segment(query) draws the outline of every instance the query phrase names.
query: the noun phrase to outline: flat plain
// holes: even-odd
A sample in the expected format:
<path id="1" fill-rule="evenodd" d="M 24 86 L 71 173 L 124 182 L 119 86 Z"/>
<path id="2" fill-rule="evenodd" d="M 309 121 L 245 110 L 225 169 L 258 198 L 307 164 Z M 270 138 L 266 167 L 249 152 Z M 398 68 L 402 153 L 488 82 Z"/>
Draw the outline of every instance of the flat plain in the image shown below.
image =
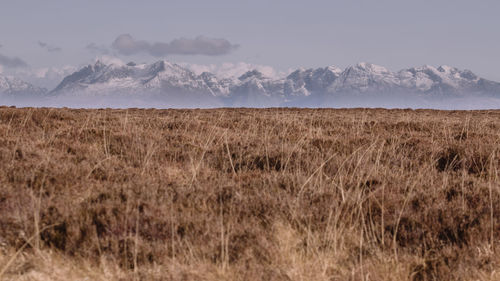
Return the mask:
<path id="1" fill-rule="evenodd" d="M 500 280 L 500 111 L 456 111 L 357 109 L 223 109 L 199 110 L 110 109 L 92 110 L 33 108 L 21 109 L 2 107 L 0 111 L 0 279 L 11 280 Z"/>

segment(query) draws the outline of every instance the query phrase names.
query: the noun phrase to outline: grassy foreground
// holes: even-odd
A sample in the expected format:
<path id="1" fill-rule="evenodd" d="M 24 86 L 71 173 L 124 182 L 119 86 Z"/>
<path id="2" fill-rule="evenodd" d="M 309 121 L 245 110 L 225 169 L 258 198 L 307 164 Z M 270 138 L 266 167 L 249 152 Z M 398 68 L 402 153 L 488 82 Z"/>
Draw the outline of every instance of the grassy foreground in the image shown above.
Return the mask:
<path id="1" fill-rule="evenodd" d="M 0 279 L 9 280 L 500 280 L 500 111 L 365 110 L 255 109 L 181 110 L 112 110 L 18 109 L 0 107 Z"/>

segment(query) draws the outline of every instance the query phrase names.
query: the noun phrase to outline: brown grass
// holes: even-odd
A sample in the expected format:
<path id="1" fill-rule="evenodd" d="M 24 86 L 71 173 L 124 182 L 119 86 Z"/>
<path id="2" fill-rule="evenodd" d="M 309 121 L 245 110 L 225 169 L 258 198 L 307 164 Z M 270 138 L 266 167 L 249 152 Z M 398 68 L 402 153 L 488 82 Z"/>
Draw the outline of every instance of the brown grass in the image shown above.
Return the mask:
<path id="1" fill-rule="evenodd" d="M 500 111 L 363 110 L 253 109 L 181 110 L 110 110 L 30 109 L 0 108 L 0 279 L 17 280 L 500 280 L 500 184 Z"/>

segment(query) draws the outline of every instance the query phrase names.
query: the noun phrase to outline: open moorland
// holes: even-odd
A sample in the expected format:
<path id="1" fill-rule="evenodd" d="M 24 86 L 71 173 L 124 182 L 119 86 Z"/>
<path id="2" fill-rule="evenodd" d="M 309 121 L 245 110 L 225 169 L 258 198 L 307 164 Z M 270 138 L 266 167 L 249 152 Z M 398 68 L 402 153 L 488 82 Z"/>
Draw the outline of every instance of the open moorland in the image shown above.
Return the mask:
<path id="1" fill-rule="evenodd" d="M 2 107 L 0 111 L 0 279 L 5 280 L 500 280 L 500 111 L 455 111 L 356 109 L 297 109 L 125 110 L 21 109 Z"/>

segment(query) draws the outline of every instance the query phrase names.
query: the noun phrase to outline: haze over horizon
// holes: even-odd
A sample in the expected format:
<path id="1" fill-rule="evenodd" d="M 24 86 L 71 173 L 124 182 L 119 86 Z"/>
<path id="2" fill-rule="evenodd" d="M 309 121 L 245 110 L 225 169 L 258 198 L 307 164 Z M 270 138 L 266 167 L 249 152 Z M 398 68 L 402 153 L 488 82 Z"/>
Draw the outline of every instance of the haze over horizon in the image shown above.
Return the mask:
<path id="1" fill-rule="evenodd" d="M 416 2 L 391 0 L 373 1 L 264 1 L 260 0 L 249 2 L 192 0 L 188 1 L 63 1 L 4 0 L 0 12 L 0 72 L 20 76 L 35 84 L 50 87 L 58 80 L 98 57 L 113 60 L 144 62 L 150 63 L 161 59 L 204 67 L 219 67 L 223 64 L 251 68 L 257 66 L 273 73 L 284 73 L 299 67 L 320 67 L 335 65 L 342 68 L 364 61 L 384 66 L 393 71 L 426 64 L 435 66 L 448 65 L 470 70 L 487 79 L 500 81 L 500 57 L 498 53 L 500 46 L 500 18 L 496 15 L 500 8 L 500 2 L 491 0 L 479 1 L 422 1 Z"/>

